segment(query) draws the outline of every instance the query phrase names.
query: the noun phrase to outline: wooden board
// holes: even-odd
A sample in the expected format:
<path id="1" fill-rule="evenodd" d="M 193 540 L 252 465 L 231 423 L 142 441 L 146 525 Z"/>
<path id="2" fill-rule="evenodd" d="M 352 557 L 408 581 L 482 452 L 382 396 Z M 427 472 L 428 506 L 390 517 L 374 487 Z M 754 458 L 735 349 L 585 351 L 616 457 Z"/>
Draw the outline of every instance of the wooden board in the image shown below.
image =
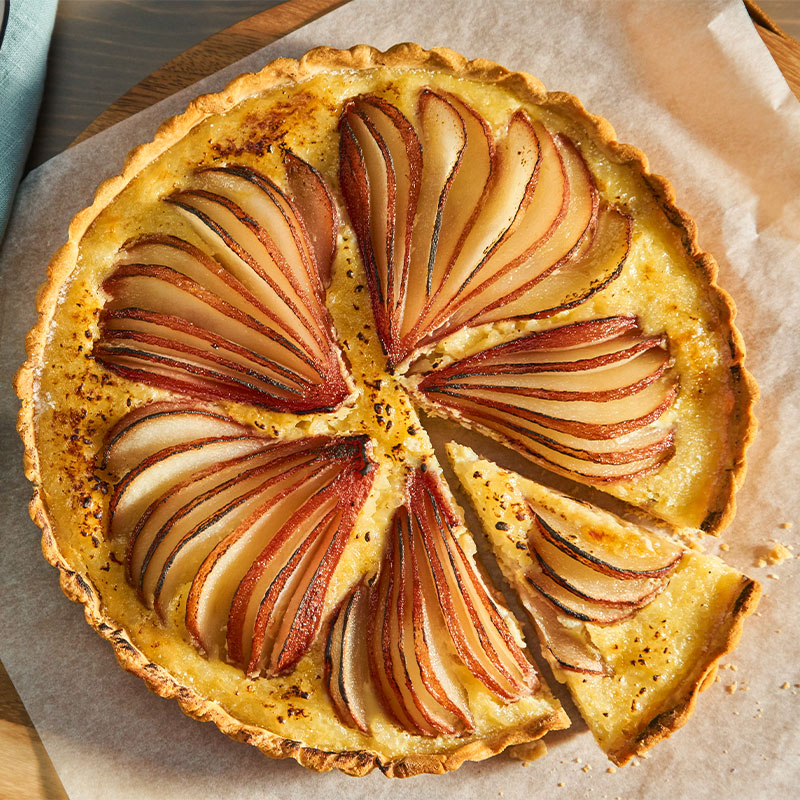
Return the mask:
<path id="1" fill-rule="evenodd" d="M 271 43 L 342 4 L 348 0 L 290 0 L 281 5 L 255 15 L 217 33 L 168 62 L 122 96 L 89 125 L 73 143 L 78 143 L 237 60 Z M 0 662 L 0 798 L 25 798 L 29 800 L 66 800 L 67 796 L 28 715 L 5 670 Z M 749 0 L 745 0 L 755 26 L 785 77 L 796 97 L 800 98 L 800 43 L 783 33 L 761 9 Z"/>

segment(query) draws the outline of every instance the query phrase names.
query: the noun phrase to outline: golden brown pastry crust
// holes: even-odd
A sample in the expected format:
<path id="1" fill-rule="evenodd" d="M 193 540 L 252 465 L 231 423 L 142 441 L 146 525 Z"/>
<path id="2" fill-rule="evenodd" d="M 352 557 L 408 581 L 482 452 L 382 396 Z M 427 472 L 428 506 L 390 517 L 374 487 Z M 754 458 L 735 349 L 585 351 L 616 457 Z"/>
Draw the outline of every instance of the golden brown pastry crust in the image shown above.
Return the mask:
<path id="1" fill-rule="evenodd" d="M 74 271 L 80 240 L 103 209 L 148 165 L 208 116 L 225 112 L 249 96 L 282 84 L 299 81 L 324 72 L 369 69 L 382 66 L 427 69 L 492 82 L 536 103 L 546 102 L 569 112 L 621 162 L 639 169 L 664 212 L 681 236 L 685 249 L 705 277 L 721 322 L 729 332 L 735 396 L 732 414 L 730 468 L 723 470 L 714 502 L 702 528 L 714 533 L 728 524 L 735 510 L 734 494 L 745 476 L 745 451 L 756 432 L 752 409 L 758 395 L 757 385 L 743 365 L 744 344 L 733 323 L 736 309 L 730 296 L 716 284 L 717 266 L 712 256 L 699 250 L 695 222 L 676 206 L 673 188 L 667 179 L 649 172 L 646 156 L 636 148 L 616 142 L 612 124 L 587 112 L 576 96 L 548 91 L 531 75 L 512 71 L 485 59 L 468 60 L 452 50 L 440 47 L 427 51 L 412 43 L 395 45 L 385 53 L 363 44 L 344 51 L 322 46 L 311 50 L 299 60 L 277 58 L 258 73 L 239 76 L 219 93 L 199 96 L 182 113 L 161 124 L 152 141 L 130 151 L 121 173 L 100 183 L 91 206 L 78 213 L 70 224 L 68 241 L 56 253 L 49 264 L 46 280 L 37 293 L 38 322 L 26 338 L 27 360 L 17 373 L 14 385 L 22 403 L 17 426 L 25 448 L 25 474 L 35 487 L 30 506 L 31 517 L 43 530 L 42 549 L 47 560 L 59 569 L 62 589 L 69 598 L 84 605 L 87 622 L 112 644 L 121 666 L 142 678 L 156 695 L 176 698 L 184 712 L 197 719 L 213 721 L 229 737 L 255 745 L 267 755 L 278 758 L 292 757 L 305 766 L 322 772 L 334 768 L 353 775 L 363 775 L 377 767 L 390 777 L 406 777 L 423 773 L 442 773 L 458 768 L 465 760 L 481 760 L 501 751 L 508 746 L 542 736 L 547 729 L 568 725 L 565 713 L 557 712 L 527 728 L 523 726 L 483 741 L 473 742 L 446 754 L 415 755 L 384 763 L 377 754 L 367 751 L 327 753 L 240 722 L 148 660 L 107 617 L 89 579 L 73 570 L 58 548 L 45 499 L 42 494 L 35 419 L 36 386 L 50 327 L 62 287 Z M 695 692 L 675 713 L 679 721 L 689 715 Z M 659 736 L 661 723 L 641 736 Z"/>

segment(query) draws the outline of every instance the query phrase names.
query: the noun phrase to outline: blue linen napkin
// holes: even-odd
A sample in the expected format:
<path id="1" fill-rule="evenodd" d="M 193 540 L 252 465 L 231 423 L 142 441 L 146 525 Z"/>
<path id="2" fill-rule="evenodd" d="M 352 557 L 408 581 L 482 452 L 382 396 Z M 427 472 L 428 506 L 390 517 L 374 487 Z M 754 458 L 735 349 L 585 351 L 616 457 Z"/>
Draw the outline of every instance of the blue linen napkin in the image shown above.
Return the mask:
<path id="1" fill-rule="evenodd" d="M 57 0 L 0 0 L 0 241 L 3 236 L 17 186 L 20 180 L 34 130 L 44 82 L 48 50 L 56 12 Z"/>

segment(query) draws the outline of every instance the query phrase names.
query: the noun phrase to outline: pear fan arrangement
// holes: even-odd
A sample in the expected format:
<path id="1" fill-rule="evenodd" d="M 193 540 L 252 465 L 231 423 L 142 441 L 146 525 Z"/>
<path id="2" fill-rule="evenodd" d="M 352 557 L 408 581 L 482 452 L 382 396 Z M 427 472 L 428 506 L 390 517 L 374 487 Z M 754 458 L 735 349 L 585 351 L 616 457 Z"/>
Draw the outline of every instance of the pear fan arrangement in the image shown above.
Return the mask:
<path id="1" fill-rule="evenodd" d="M 528 500 L 528 510 L 532 519 L 527 542 L 533 560 L 519 588 L 520 598 L 535 622 L 545 650 L 561 669 L 590 674 L 608 675 L 608 667 L 595 647 L 566 620 L 606 625 L 628 619 L 656 598 L 667 586 L 671 575 L 681 562 L 685 550 L 668 539 L 649 537 L 642 531 L 630 532 L 624 541 L 615 540 L 606 532 L 592 536 L 577 526 Z M 631 547 L 642 540 L 645 547 Z"/>
<path id="2" fill-rule="evenodd" d="M 341 721 L 368 733 L 363 692 L 369 691 L 362 664 L 368 663 L 374 691 L 394 721 L 407 731 L 426 736 L 466 733 L 475 729 L 465 691 L 455 666 L 459 660 L 479 682 L 506 703 L 532 693 L 539 686 L 536 671 L 523 652 L 498 605 L 470 557 L 459 544 L 458 533 L 463 526 L 443 484 L 430 471 L 419 469 L 410 472 L 402 505 L 395 511 L 385 552 L 372 585 L 357 585 L 342 603 L 333 618 L 325 649 L 325 680 Z"/>
<path id="3" fill-rule="evenodd" d="M 244 166 L 209 168 L 196 173 L 191 186 L 165 199 L 182 212 L 208 243 L 213 256 L 174 236 L 145 236 L 129 244 L 120 252 L 117 266 L 101 287 L 108 297 L 101 322 L 101 338 L 94 350 L 95 358 L 117 374 L 173 392 L 205 400 L 235 401 L 297 414 L 335 410 L 351 393 L 325 300 L 338 230 L 337 214 L 329 190 L 314 167 L 290 153 L 286 153 L 287 175 L 293 199 L 270 179 Z"/>
<path id="4" fill-rule="evenodd" d="M 281 442 L 257 433 L 212 409 L 190 404 L 148 404 L 124 417 L 102 455 L 106 470 L 125 477 L 117 483 L 110 502 L 110 534 L 127 540 L 126 575 L 144 603 L 165 620 L 181 586 L 188 584 L 185 625 L 197 647 L 210 657 L 225 657 L 252 675 L 275 675 L 291 670 L 312 645 L 320 629 L 329 584 L 371 486 L 375 466 L 368 437 L 310 437 Z"/>
<path id="5" fill-rule="evenodd" d="M 520 109 L 512 115 L 502 139 L 497 143 L 487 122 L 455 96 L 424 90 L 419 95 L 416 127 L 395 107 L 377 96 L 358 97 L 347 104 L 340 120 L 340 184 L 366 269 L 375 321 L 390 368 L 407 361 L 421 346 L 435 342 L 464 327 L 505 320 L 546 317 L 582 302 L 617 277 L 630 247 L 631 217 L 601 203 L 591 173 L 577 148 L 565 135 L 554 135 Z"/>
<path id="6" fill-rule="evenodd" d="M 678 386 L 670 371 L 671 364 L 666 336 L 644 337 L 634 317 L 614 317 L 581 322 L 530 334 L 486 350 L 419 377 L 415 391 L 434 411 L 489 433 L 545 467 L 595 484 L 634 479 L 656 471 L 674 453 L 674 429 L 661 420 L 678 395 Z"/>

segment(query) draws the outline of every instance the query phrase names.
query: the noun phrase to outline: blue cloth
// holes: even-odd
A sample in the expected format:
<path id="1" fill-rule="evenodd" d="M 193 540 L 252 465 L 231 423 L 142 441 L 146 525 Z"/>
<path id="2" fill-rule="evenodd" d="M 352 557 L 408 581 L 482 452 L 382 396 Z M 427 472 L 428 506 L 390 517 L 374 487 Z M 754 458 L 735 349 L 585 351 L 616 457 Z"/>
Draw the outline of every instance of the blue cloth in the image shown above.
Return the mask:
<path id="1" fill-rule="evenodd" d="M 34 130 L 44 83 L 48 50 L 56 12 L 57 0 L 0 0 L 0 103 L 0 241 L 3 236 L 17 186 L 21 177 Z"/>

